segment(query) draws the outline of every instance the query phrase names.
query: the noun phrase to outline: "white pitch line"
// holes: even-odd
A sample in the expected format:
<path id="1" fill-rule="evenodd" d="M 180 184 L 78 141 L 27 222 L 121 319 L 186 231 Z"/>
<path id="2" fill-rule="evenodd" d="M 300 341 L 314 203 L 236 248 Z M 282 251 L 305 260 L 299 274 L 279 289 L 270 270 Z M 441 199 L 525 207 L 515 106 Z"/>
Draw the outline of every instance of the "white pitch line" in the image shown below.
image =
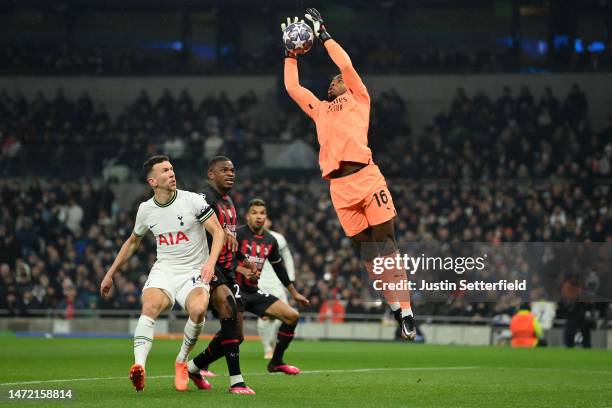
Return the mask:
<path id="1" fill-rule="evenodd" d="M 80 381 L 99 381 L 112 380 L 124 378 L 127 379 L 127 375 L 122 377 L 94 377 L 84 378 L 68 379 L 48 380 L 44 380 L 21 382 L 5 383 L 1 383 L 0 386 L 26 385 L 38 384 L 53 383 L 75 382 Z M 149 378 L 155 378 L 154 376 Z M 161 377 L 166 377 L 165 375 Z"/>
<path id="2" fill-rule="evenodd" d="M 433 371 L 456 370 L 470 370 L 477 369 L 480 367 L 474 366 L 453 366 L 449 367 L 408 367 L 386 368 L 375 368 L 353 369 L 318 370 L 302 371 L 301 374 L 317 374 L 340 373 L 357 373 L 383 371 Z M 59 383 L 83 381 L 102 381 L 122 379 L 128 379 L 127 375 L 119 377 L 93 377 L 70 379 L 44 380 L 6 383 L 0 383 L 1 386 L 27 385 L 53 383 Z M 147 379 L 154 379 L 173 378 L 175 375 L 161 375 L 157 376 L 148 376 Z M 246 376 L 257 376 L 270 375 L 270 373 L 264 372 L 256 372 L 254 373 L 242 373 Z"/>
<path id="3" fill-rule="evenodd" d="M 389 371 L 429 371 L 452 370 L 471 370 L 481 368 L 476 366 L 457 366 L 453 367 L 409 367 L 387 368 L 370 368 L 347 370 L 338 369 L 334 370 L 322 370 L 302 371 L 301 374 L 316 374 L 339 373 L 357 373 L 366 372 Z M 263 374 L 268 374 L 266 373 L 260 373 Z"/>
<path id="4" fill-rule="evenodd" d="M 448 367 L 419 367 L 373 368 L 353 369 L 313 370 L 306 370 L 301 372 L 301 374 L 310 374 L 314 375 L 321 374 L 348 373 L 362 373 L 373 372 L 396 371 L 442 371 L 463 370 L 486 369 L 503 369 L 533 371 L 550 371 L 570 373 L 612 374 L 612 371 L 600 370 L 576 369 L 565 369 L 529 367 L 506 367 L 450 366 Z M 91 377 L 70 379 L 45 380 L 7 383 L 0 383 L 0 386 L 31 385 L 37 384 L 58 383 L 92 381 L 103 381 L 127 379 L 127 376 L 115 377 Z M 244 373 L 245 376 L 258 376 L 271 375 L 267 372 L 256 372 L 252 373 Z M 148 379 L 156 379 L 173 378 L 175 375 L 160 375 L 156 376 L 149 376 Z M 282 373 L 274 373 L 278 375 Z"/>

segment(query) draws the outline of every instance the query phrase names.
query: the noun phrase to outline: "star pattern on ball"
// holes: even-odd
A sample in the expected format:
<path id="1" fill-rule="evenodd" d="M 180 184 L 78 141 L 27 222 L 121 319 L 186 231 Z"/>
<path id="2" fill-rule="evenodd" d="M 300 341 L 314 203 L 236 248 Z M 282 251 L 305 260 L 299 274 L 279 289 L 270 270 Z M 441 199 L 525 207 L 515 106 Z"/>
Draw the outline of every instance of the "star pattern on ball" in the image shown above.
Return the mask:
<path id="1" fill-rule="evenodd" d="M 300 22 L 291 24 L 285 28 L 282 35 L 282 39 L 286 49 L 297 54 L 303 54 L 307 52 L 312 48 L 314 35 L 310 26 L 302 22 Z"/>
<path id="2" fill-rule="evenodd" d="M 293 41 L 295 48 L 302 48 L 302 47 L 305 42 L 298 37 L 295 41 Z"/>

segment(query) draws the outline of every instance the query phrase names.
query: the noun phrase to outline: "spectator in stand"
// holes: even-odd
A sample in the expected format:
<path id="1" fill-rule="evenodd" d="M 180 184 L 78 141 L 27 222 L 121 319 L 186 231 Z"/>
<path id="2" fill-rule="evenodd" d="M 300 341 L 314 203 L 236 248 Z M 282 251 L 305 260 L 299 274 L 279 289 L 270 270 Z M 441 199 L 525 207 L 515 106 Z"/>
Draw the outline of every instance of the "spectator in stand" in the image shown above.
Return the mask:
<path id="1" fill-rule="evenodd" d="M 334 297 L 323 302 L 319 311 L 318 315 L 318 319 L 320 322 L 343 323 L 345 316 L 345 307 L 338 297 Z"/>
<path id="2" fill-rule="evenodd" d="M 349 316 L 352 315 L 364 315 L 369 311 L 364 307 L 362 299 L 360 295 L 356 294 L 350 297 L 347 305 L 345 311 L 347 316 L 346 321 L 357 320 L 361 319 L 354 319 Z"/>

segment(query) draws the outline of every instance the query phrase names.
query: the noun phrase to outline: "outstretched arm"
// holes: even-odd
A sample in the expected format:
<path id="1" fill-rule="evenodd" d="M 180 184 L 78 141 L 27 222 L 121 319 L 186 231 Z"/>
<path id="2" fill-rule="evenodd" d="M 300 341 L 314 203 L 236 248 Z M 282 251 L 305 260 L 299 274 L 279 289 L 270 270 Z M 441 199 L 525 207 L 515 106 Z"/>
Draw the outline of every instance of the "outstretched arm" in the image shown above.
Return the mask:
<path id="1" fill-rule="evenodd" d="M 356 70 L 353 66 L 349 56 L 339 44 L 331 38 L 323 44 L 324 45 L 329 55 L 334 63 L 339 69 L 342 75 L 342 78 L 347 89 L 351 90 L 354 94 L 366 92 L 367 90 Z"/>
<path id="2" fill-rule="evenodd" d="M 315 34 L 324 45 L 333 62 L 340 69 L 345 86 L 353 93 L 361 93 L 368 91 L 353 66 L 349 56 L 339 44 L 333 40 L 327 31 L 321 14 L 315 8 L 308 8 L 305 17 L 312 22 Z"/>
<path id="3" fill-rule="evenodd" d="M 104 299 L 108 299 L 111 295 L 111 291 L 113 286 L 113 276 L 116 272 L 134 253 L 137 249 L 143 237 L 149 229 L 148 227 L 146 211 L 147 212 L 142 203 L 138 209 L 133 232 L 127 240 L 123 244 L 110 267 L 104 277 L 100 287 L 101 294 Z"/>
<path id="4" fill-rule="evenodd" d="M 310 303 L 308 299 L 298 292 L 293 283 L 294 282 L 290 280 L 285 267 L 281 258 L 280 257 L 276 263 L 271 263 L 274 270 L 277 276 L 290 293 L 293 299 L 299 303 L 303 306 L 308 306 Z"/>
<path id="5" fill-rule="evenodd" d="M 284 79 L 285 87 L 289 95 L 300 107 L 307 115 L 314 119 L 316 110 L 321 102 L 313 93 L 306 88 L 300 85 L 299 81 L 297 63 L 297 58 L 293 57 L 286 57 L 284 64 Z"/>
<path id="6" fill-rule="evenodd" d="M 143 237 L 132 233 L 129 238 L 125 241 L 111 266 L 108 270 L 104 277 L 100 287 L 101 294 L 104 299 L 108 299 L 110 296 L 113 283 L 113 276 L 118 269 L 131 257 L 138 247 Z"/>
<path id="7" fill-rule="evenodd" d="M 300 85 L 297 63 L 297 55 L 286 50 L 284 66 L 284 79 L 285 87 L 289 95 L 300 107 L 304 112 L 314 119 L 315 113 L 318 106 L 321 101 L 310 91 Z M 287 23 L 281 23 L 281 29 L 283 33 L 288 25 L 292 24 L 291 18 L 287 18 Z M 293 22 L 298 22 L 298 18 L 296 16 Z"/>

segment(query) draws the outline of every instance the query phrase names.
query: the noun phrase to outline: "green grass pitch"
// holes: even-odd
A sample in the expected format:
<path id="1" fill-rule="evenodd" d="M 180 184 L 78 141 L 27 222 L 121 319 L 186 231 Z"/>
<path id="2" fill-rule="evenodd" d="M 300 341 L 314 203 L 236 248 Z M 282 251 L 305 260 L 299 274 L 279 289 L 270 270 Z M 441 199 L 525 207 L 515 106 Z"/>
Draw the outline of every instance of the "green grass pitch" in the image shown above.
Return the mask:
<path id="1" fill-rule="evenodd" d="M 135 393 L 126 376 L 133 360 L 131 339 L 67 339 L 17 338 L 0 336 L 0 406 L 137 407 L 223 407 L 227 406 L 298 407 L 396 407 L 612 407 L 612 352 L 603 350 L 563 349 L 559 348 L 518 350 L 508 348 L 419 345 L 403 343 L 294 341 L 287 353 L 286 361 L 299 367 L 305 372 L 295 377 L 266 374 L 260 342 L 246 341 L 241 348 L 242 369 L 247 383 L 256 390 L 257 396 L 232 395 L 227 392 L 228 378 L 223 376 L 211 379 L 213 390 L 199 391 L 191 384 L 188 392 L 178 392 L 173 389 L 173 364 L 180 341 L 155 340 L 147 366 L 147 383 L 143 393 Z M 57 403 L 49 401 L 8 401 L 8 389 L 69 389 L 74 391 L 75 400 Z M 221 374 L 226 373 L 225 361 L 221 360 L 211 368 Z M 199 352 L 206 342 L 201 340 L 196 347 Z"/>

